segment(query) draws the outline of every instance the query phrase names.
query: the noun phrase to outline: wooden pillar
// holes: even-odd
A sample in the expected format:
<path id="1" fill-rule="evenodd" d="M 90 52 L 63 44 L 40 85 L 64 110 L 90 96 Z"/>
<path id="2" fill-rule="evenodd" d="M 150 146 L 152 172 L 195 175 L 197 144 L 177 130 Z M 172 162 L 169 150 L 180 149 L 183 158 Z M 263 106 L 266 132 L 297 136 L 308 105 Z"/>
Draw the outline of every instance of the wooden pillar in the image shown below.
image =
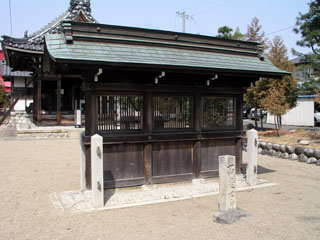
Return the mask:
<path id="1" fill-rule="evenodd" d="M 88 136 L 90 135 L 91 131 L 90 126 L 91 128 L 91 118 L 90 114 L 91 100 L 90 93 L 86 88 L 85 93 L 85 111 L 84 109 L 85 113 L 85 135 Z"/>
<path id="2" fill-rule="evenodd" d="M 243 93 L 241 93 L 236 99 L 236 112 L 235 110 L 236 116 L 235 115 L 236 119 L 236 125 L 237 129 L 243 130 L 243 114 L 242 110 L 243 98 Z"/>
<path id="3" fill-rule="evenodd" d="M 202 127 L 202 116 L 203 112 L 202 103 L 202 98 L 200 94 L 196 94 L 194 100 L 194 126 L 195 130 L 199 133 L 197 137 L 201 137 L 200 135 Z M 194 140 L 193 151 L 193 170 L 195 175 L 195 179 L 200 177 L 201 167 L 201 142 L 200 140 L 196 140 L 195 142 Z"/>
<path id="4" fill-rule="evenodd" d="M 94 73 L 90 72 L 87 72 L 83 77 L 85 80 L 85 131 L 85 135 L 88 136 L 93 136 L 97 131 L 97 122 L 98 106 L 97 97 L 94 93 L 93 91 L 94 83 Z"/>
<path id="5" fill-rule="evenodd" d="M 243 114 L 242 110 L 243 100 L 243 92 L 237 96 L 236 101 L 236 112 L 235 110 L 236 116 L 235 115 L 236 122 L 236 128 L 240 130 L 241 131 L 243 131 Z M 239 174 L 241 173 L 242 157 L 242 138 L 239 138 L 235 140 L 236 146 L 236 154 L 235 152 L 236 160 L 236 173 Z"/>
<path id="6" fill-rule="evenodd" d="M 33 81 L 33 120 L 36 124 L 37 120 L 37 88 L 38 86 L 37 81 L 35 78 Z"/>
<path id="7" fill-rule="evenodd" d="M 56 115 L 57 120 L 57 124 L 60 125 L 61 123 L 61 77 L 58 77 L 57 80 L 57 117 Z"/>
<path id="8" fill-rule="evenodd" d="M 152 100 L 152 96 L 150 92 L 146 93 L 143 99 L 143 129 L 145 134 L 151 134 L 152 132 L 152 127 L 153 123 L 152 118 L 153 112 L 152 114 L 153 109 Z M 151 184 L 152 182 L 152 145 L 151 143 L 147 143 L 144 147 L 144 152 L 143 157 L 144 163 L 143 161 L 144 167 L 144 175 L 146 184 Z M 149 135 L 149 140 L 153 140 L 150 137 Z"/>
<path id="9" fill-rule="evenodd" d="M 41 120 L 41 101 L 42 85 L 42 81 L 41 76 L 42 78 L 41 70 L 40 72 L 37 79 L 37 105 L 36 103 L 37 111 L 36 109 L 37 115 L 37 121 L 38 123 L 41 122 L 42 118 Z"/>

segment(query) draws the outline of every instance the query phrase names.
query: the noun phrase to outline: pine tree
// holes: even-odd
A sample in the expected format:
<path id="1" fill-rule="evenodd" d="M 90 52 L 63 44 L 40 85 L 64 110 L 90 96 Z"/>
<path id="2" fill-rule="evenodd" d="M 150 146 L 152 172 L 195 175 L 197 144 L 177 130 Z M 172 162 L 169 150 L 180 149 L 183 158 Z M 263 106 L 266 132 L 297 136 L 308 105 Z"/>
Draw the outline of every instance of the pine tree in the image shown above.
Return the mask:
<path id="1" fill-rule="evenodd" d="M 247 26 L 247 32 L 244 36 L 244 40 L 257 42 L 261 44 L 261 48 L 264 52 L 267 48 L 267 38 L 265 38 L 265 33 L 262 29 L 262 27 L 259 23 L 259 19 L 255 17 L 251 20 L 251 24 Z M 261 86 L 259 86 L 259 82 L 255 82 L 257 84 L 247 89 L 247 91 L 244 97 L 247 103 L 248 104 L 256 109 L 255 114 L 255 127 L 258 127 L 257 120 L 257 109 L 262 107 L 260 99 Z M 263 118 L 262 111 L 260 108 L 261 123 L 261 127 L 263 127 Z"/>
<path id="2" fill-rule="evenodd" d="M 251 22 L 251 23 L 247 28 L 247 32 L 244 37 L 246 39 L 244 40 L 250 41 L 259 42 L 263 49 L 264 50 L 266 50 L 267 46 L 267 44 L 266 44 L 268 40 L 265 36 L 265 32 L 263 30 L 262 32 L 262 27 L 263 26 L 259 25 L 259 19 L 256 17 L 254 17 Z"/>
<path id="3" fill-rule="evenodd" d="M 295 107 L 297 98 L 297 80 L 291 75 L 283 77 L 282 79 L 262 79 L 258 85 L 260 86 L 260 91 L 259 95 L 261 104 L 263 108 L 268 110 L 269 113 L 275 116 L 275 125 L 277 130 L 281 128 L 281 116 L 285 114 L 291 108 Z M 289 61 L 287 53 L 287 49 L 284 45 L 282 40 L 279 36 L 275 36 L 269 47 L 269 51 L 267 54 L 268 59 L 278 68 L 292 73 L 294 70 L 294 65 Z"/>
<path id="4" fill-rule="evenodd" d="M 302 39 L 296 42 L 298 46 L 311 48 L 312 52 L 311 54 L 303 54 L 298 52 L 293 49 L 292 51 L 294 55 L 300 56 L 303 61 L 303 64 L 300 64 L 297 68 L 298 73 L 297 78 L 301 78 L 303 82 L 299 87 L 299 94 L 304 95 L 318 95 L 320 92 L 320 33 L 320 0 L 312 0 L 309 4 L 309 10 L 306 14 L 299 13 L 299 17 L 297 17 L 296 26 L 298 27 L 293 30 L 298 34 L 301 34 Z M 312 71 L 309 70 L 312 69 Z"/>
<path id="5" fill-rule="evenodd" d="M 298 18 L 297 16 L 297 20 L 296 24 L 298 28 L 293 29 L 297 33 L 301 33 L 302 37 L 302 39 L 296 43 L 298 45 L 303 47 L 307 47 L 312 49 L 313 53 L 319 56 L 320 54 L 320 0 L 313 0 L 308 4 L 309 6 L 309 12 L 304 14 L 300 13 Z"/>
<path id="6" fill-rule="evenodd" d="M 227 26 L 221 26 L 223 27 L 219 27 L 218 31 L 218 35 L 215 37 L 226 38 L 231 39 L 232 37 L 232 33 L 233 29 Z"/>
<path id="7" fill-rule="evenodd" d="M 238 26 L 234 32 L 233 37 L 232 35 L 232 39 L 239 40 L 244 40 L 244 36 L 246 36 L 240 32 L 240 28 Z"/>

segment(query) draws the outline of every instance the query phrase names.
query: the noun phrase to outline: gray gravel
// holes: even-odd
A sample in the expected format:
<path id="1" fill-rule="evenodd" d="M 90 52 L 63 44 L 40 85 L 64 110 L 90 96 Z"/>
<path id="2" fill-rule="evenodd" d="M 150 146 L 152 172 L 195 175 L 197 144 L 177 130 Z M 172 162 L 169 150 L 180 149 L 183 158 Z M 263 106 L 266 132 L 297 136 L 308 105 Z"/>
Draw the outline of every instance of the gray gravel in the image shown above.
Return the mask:
<path id="1" fill-rule="evenodd" d="M 123 209 L 74 214 L 59 211 L 53 206 L 49 196 L 54 192 L 60 192 L 79 189 L 79 148 L 77 139 L 58 140 L 8 141 L 1 142 L 0 153 L 0 223 L 0 233 L 1 239 L 102 239 L 140 239 L 144 240 L 161 239 L 195 239 L 199 240 L 216 239 L 305 239 L 319 239 L 320 233 L 320 168 L 310 164 L 286 160 L 259 155 L 259 178 L 265 179 L 269 182 L 276 182 L 276 186 L 252 190 L 237 192 L 237 206 L 253 215 L 230 225 L 223 225 L 212 222 L 212 217 L 218 210 L 218 195 L 206 197 Z"/>

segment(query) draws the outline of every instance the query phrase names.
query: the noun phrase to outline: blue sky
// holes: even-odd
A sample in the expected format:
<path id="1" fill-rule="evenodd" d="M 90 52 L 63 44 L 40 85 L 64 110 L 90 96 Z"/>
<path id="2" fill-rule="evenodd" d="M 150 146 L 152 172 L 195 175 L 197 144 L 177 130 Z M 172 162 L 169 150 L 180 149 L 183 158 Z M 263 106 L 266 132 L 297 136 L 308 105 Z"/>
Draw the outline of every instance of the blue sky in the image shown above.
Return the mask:
<path id="1" fill-rule="evenodd" d="M 276 35 L 278 35 L 283 39 L 288 51 L 290 58 L 292 58 L 291 47 L 301 52 L 309 52 L 309 49 L 297 47 L 295 43 L 301 37 L 293 32 L 291 27 L 295 25 L 295 21 L 299 11 L 303 13 L 308 11 L 308 3 L 311 0 L 157 0 L 119 0 L 115 1 L 107 0 L 91 0 L 92 14 L 100 23 L 107 24 L 128 26 L 175 31 L 182 31 L 182 19 L 175 14 L 179 11 L 184 11 L 188 14 L 193 16 L 193 20 L 186 20 L 186 32 L 190 33 L 215 36 L 219 27 L 226 25 L 235 29 L 237 25 L 244 34 L 247 30 L 247 26 L 250 24 L 252 17 L 258 17 L 263 29 L 270 40 Z M 22 37 L 25 30 L 30 34 L 38 30 L 45 25 L 64 12 L 69 7 L 69 0 L 11 0 L 11 5 L 13 29 L 12 33 L 13 37 Z M 11 35 L 10 25 L 9 4 L 9 0 L 1 0 L 1 5 L 0 36 L 5 35 Z M 276 33 L 272 33 L 282 29 L 287 29 Z"/>

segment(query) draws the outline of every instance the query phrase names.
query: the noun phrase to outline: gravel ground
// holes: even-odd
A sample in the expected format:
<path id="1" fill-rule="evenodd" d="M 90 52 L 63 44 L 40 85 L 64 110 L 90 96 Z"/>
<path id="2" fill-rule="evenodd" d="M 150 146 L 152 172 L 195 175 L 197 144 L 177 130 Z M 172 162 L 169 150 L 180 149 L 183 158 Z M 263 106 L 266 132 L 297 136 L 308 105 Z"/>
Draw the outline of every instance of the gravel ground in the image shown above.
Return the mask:
<path id="1" fill-rule="evenodd" d="M 201 198 L 121 209 L 74 214 L 58 211 L 53 205 L 50 199 L 50 193 L 79 189 L 79 150 L 78 139 L 54 140 L 0 141 L 0 239 L 133 239 L 305 239 L 319 239 L 320 233 L 320 167 L 294 161 L 273 158 L 259 155 L 259 177 L 278 184 L 275 186 L 247 191 L 237 192 L 237 205 L 253 215 L 231 225 L 221 225 L 213 222 L 212 217 L 218 210 L 218 195 Z"/>

